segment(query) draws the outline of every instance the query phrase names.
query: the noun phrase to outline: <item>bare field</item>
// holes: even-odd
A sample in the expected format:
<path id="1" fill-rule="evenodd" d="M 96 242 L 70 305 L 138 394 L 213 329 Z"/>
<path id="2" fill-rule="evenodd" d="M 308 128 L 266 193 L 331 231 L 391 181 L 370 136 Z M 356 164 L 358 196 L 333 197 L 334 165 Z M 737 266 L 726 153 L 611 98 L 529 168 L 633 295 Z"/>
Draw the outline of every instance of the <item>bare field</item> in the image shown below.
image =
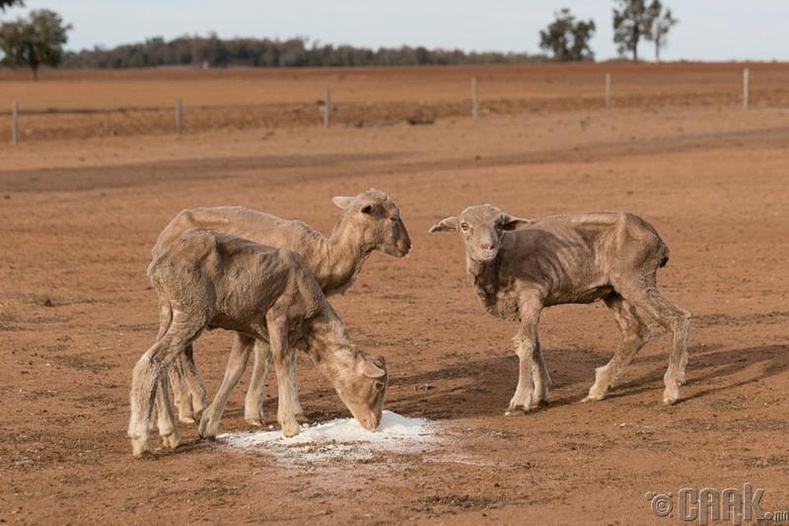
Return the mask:
<path id="1" fill-rule="evenodd" d="M 220 129 L 248 130 L 321 125 L 324 90 L 331 89 L 335 112 L 332 119 L 336 126 L 366 127 L 396 124 L 422 112 L 440 118 L 470 116 L 471 78 L 479 79 L 480 111 L 483 115 L 550 112 L 600 109 L 604 103 L 604 77 L 609 72 L 613 80 L 613 103 L 617 108 L 658 109 L 699 106 L 721 109 L 742 105 L 742 68 L 747 67 L 751 70 L 753 107 L 789 107 L 789 66 L 780 63 L 654 64 L 607 63 L 598 64 L 417 68 L 248 69 L 202 70 L 182 68 L 136 71 L 45 71 L 38 82 L 30 81 L 28 71 L 0 71 L 0 115 L 9 112 L 12 99 L 18 102 L 21 109 L 20 127 L 23 141 L 175 133 L 175 101 L 183 100 L 185 133 L 197 133 Z M 0 141 L 10 140 L 10 126 L 1 126 Z"/>
<path id="2" fill-rule="evenodd" d="M 37 127 L 16 147 L 0 134 L 0 291 L 0 388 L 4 410 L 0 415 L 0 521 L 23 524 L 228 524 L 258 522 L 329 524 L 677 524 L 682 514 L 677 496 L 681 488 L 761 488 L 763 512 L 789 510 L 789 455 L 784 444 L 789 426 L 789 346 L 788 327 L 789 193 L 789 65 L 751 64 L 754 110 L 740 109 L 742 64 L 637 66 L 599 65 L 395 70 L 47 72 L 36 86 L 19 73 L 0 72 L 0 102 L 15 98 L 37 109 L 165 105 L 176 96 L 203 110 L 204 128 L 187 124 L 188 133 L 178 138 L 146 123 L 117 120 L 115 133 L 96 138 L 93 114 L 54 114 L 50 131 Z M 363 461 L 339 458 L 295 465 L 263 451 L 241 452 L 221 443 L 198 441 L 195 430 L 182 425 L 186 445 L 145 460 L 133 460 L 126 432 L 131 367 L 157 334 L 156 299 L 144 273 L 159 230 L 181 209 L 194 206 L 243 205 L 308 222 L 328 234 L 338 213 L 330 197 L 357 193 L 374 186 L 394 195 L 415 245 L 411 257 L 401 260 L 374 253 L 349 293 L 332 301 L 360 347 L 385 356 L 392 374 L 386 408 L 404 416 L 429 418 L 445 441 L 419 453 L 384 452 Z M 503 417 L 518 376 L 511 340 L 518 327 L 486 315 L 466 280 L 460 239 L 426 232 L 436 220 L 485 201 L 527 218 L 570 210 L 631 210 L 652 222 L 671 248 L 671 261 L 658 275 L 665 296 L 693 313 L 688 381 L 679 404 L 665 408 L 660 402 L 670 337 L 659 328 L 607 400 L 581 405 L 597 367 L 605 364 L 618 342 L 616 326 L 602 303 L 545 310 L 540 336 L 554 385 L 550 406 L 523 417 Z M 316 423 L 347 415 L 338 398 L 306 359 L 298 362 L 303 407 Z M 196 358 L 211 395 L 221 381 L 230 338 L 217 330 L 197 341 Z M 393 109 L 376 125 L 342 121 L 344 108 L 374 103 Z M 288 104 L 311 104 L 311 119 L 260 122 L 254 108 L 269 107 L 287 113 Z M 315 102 L 328 84 L 339 107 L 337 126 L 321 129 Z M 243 380 L 223 420 L 224 431 L 243 431 Z M 468 117 L 469 77 L 479 77 L 484 114 L 477 122 Z M 433 126 L 408 126 L 403 114 L 422 107 L 439 108 Z M 615 78 L 615 108 L 602 110 L 602 78 L 610 68 Z M 249 124 L 212 119 L 213 106 L 236 106 Z M 671 494 L 671 516 L 658 517 L 646 494 Z M 275 425 L 276 398 L 264 407 Z"/>

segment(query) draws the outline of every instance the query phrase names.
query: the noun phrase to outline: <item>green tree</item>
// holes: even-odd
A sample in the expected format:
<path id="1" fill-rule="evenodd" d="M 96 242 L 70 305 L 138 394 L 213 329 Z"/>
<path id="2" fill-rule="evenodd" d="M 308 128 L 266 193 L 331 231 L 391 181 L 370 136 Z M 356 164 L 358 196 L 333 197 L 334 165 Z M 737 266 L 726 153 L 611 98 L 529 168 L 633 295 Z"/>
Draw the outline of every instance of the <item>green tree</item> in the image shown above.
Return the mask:
<path id="1" fill-rule="evenodd" d="M 66 33 L 71 29 L 72 25 L 64 25 L 61 16 L 54 12 L 45 9 L 31 11 L 28 19 L 19 19 L 15 22 L 11 22 L 0 25 L 0 50 L 4 55 L 2 63 L 12 67 L 26 66 L 31 68 L 34 80 L 37 79 L 38 70 L 41 65 L 47 65 L 55 67 L 63 60 L 63 47 L 67 41 Z"/>
<path id="2" fill-rule="evenodd" d="M 613 16 L 614 41 L 618 46 L 618 50 L 621 55 L 631 51 L 634 61 L 638 61 L 638 45 L 642 37 L 646 38 L 650 33 L 653 22 L 657 15 L 653 9 L 655 2 L 647 7 L 645 0 L 615 0 L 621 9 L 613 9 Z"/>
<path id="3" fill-rule="evenodd" d="M 680 21 L 673 17 L 670 8 L 663 11 L 663 7 L 659 0 L 653 0 L 652 4 L 650 4 L 649 9 L 653 16 L 651 23 L 645 36 L 646 39 L 655 43 L 655 58 L 656 62 L 660 62 L 660 49 L 667 44 L 667 35 L 670 29 Z"/>
<path id="4" fill-rule="evenodd" d="M 24 6 L 24 0 L 0 0 L 0 11 L 4 11 L 6 7 L 13 6 L 13 5 Z"/>
<path id="5" fill-rule="evenodd" d="M 571 14 L 569 9 L 565 8 L 555 13 L 556 20 L 548 25 L 545 30 L 540 31 L 541 48 L 552 52 L 555 60 L 564 61 L 572 61 L 593 60 L 594 55 L 589 46 L 589 41 L 594 34 L 596 28 L 593 20 L 584 21 L 578 20 Z"/>

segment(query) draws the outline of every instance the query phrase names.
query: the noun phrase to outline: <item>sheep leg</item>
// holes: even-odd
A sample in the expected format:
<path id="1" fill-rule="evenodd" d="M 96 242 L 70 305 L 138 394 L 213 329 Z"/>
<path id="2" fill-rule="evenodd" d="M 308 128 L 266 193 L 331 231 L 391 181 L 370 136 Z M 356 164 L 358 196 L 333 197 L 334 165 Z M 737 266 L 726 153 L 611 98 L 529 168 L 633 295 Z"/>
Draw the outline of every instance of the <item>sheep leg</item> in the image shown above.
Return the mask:
<path id="1" fill-rule="evenodd" d="M 245 399 L 245 419 L 250 425 L 259 426 L 264 425 L 263 404 L 265 397 L 267 372 L 271 359 L 270 348 L 266 342 L 257 339 L 254 344 L 253 359 L 253 367 L 252 374 Z"/>
<path id="2" fill-rule="evenodd" d="M 603 299 L 605 304 L 611 311 L 622 335 L 622 342 L 609 362 L 604 366 L 596 369 L 596 378 L 583 402 L 600 400 L 604 399 L 608 391 L 616 384 L 624 370 L 641 348 L 649 341 L 650 335 L 649 327 L 640 317 L 633 306 L 627 302 L 618 293 L 613 293 Z"/>
<path id="3" fill-rule="evenodd" d="M 182 369 L 182 377 L 186 385 L 189 394 L 187 399 L 191 407 L 192 411 L 191 415 L 186 415 L 192 417 L 192 422 L 199 418 L 206 406 L 206 389 L 195 364 L 193 356 L 193 344 L 189 344 L 180 362 Z M 179 418 L 181 417 L 179 412 Z"/>
<path id="4" fill-rule="evenodd" d="M 283 433 L 287 438 L 299 434 L 299 424 L 296 418 L 293 400 L 297 398 L 292 380 L 295 376 L 295 351 L 289 347 L 287 335 L 287 322 L 282 318 L 268 320 L 268 332 L 270 337 L 271 353 L 275 367 L 278 384 L 278 409 L 277 418 Z"/>
<path id="5" fill-rule="evenodd" d="M 195 423 L 196 419 L 202 412 L 205 406 L 206 390 L 197 370 L 193 357 L 193 345 L 189 345 L 183 354 L 179 356 L 169 371 L 169 381 L 172 387 L 175 405 L 178 409 L 179 421 L 183 423 Z"/>
<path id="6" fill-rule="evenodd" d="M 152 356 L 157 356 L 161 353 L 160 349 L 169 343 L 159 339 L 137 362 L 132 372 L 132 384 L 130 396 L 130 419 L 127 434 L 132 441 L 133 456 L 140 456 L 150 450 L 149 439 L 149 432 L 152 422 L 152 414 L 159 373 L 155 364 L 152 360 Z"/>
<path id="7" fill-rule="evenodd" d="M 679 398 L 679 385 L 685 382 L 685 370 L 688 358 L 687 351 L 687 344 L 690 326 L 690 313 L 680 308 L 662 297 L 653 282 L 648 287 L 644 288 L 633 287 L 629 292 L 622 291 L 622 296 L 637 308 L 646 312 L 651 316 L 661 325 L 673 334 L 672 348 L 669 358 L 668 368 L 664 376 L 664 388 L 663 403 L 669 405 L 675 403 Z"/>
<path id="8" fill-rule="evenodd" d="M 203 438 L 213 438 L 217 435 L 220 421 L 230 394 L 237 384 L 245 369 L 254 340 L 250 337 L 239 333 L 234 333 L 232 346 L 222 383 L 212 402 L 203 413 L 198 429 L 199 435 Z"/>
<path id="9" fill-rule="evenodd" d="M 542 363 L 542 355 L 539 349 L 538 327 L 540 311 L 540 307 L 530 308 L 522 304 L 521 309 L 521 326 L 517 336 L 513 339 L 516 344 L 516 353 L 519 358 L 519 374 L 517 387 L 505 415 L 510 416 L 523 412 L 527 412 L 531 409 L 534 392 L 539 389 L 537 398 L 542 397 L 547 398 L 547 384 L 542 375 L 545 365 L 534 365 L 538 355 Z"/>
<path id="10" fill-rule="evenodd" d="M 138 361 L 133 370 L 130 397 L 130 419 L 127 433 L 132 442 L 133 456 L 139 456 L 150 450 L 149 439 L 149 430 L 152 424 L 154 404 L 159 404 L 162 421 L 162 431 L 167 432 L 167 419 L 173 420 L 169 399 L 166 395 L 162 397 L 160 402 L 155 402 L 159 385 L 165 376 L 168 367 L 182 350 L 197 337 L 203 328 L 202 324 L 189 321 L 183 312 L 176 312 L 163 335 L 148 349 Z M 171 442 L 177 445 L 178 439 L 174 438 Z M 176 433 L 175 426 L 171 424 L 172 432 Z"/>
<path id="11" fill-rule="evenodd" d="M 544 356 L 541 349 L 541 344 L 537 335 L 531 365 L 530 364 L 534 386 L 534 391 L 536 398 L 536 406 L 548 404 L 549 388 L 553 385 L 544 360 Z"/>
<path id="12" fill-rule="evenodd" d="M 169 397 L 169 386 L 168 375 L 162 373 L 159 380 L 159 385 L 155 396 L 157 412 L 158 416 L 157 421 L 158 432 L 163 444 L 164 448 L 175 449 L 181 443 L 181 437 L 177 427 L 174 422 L 174 417 L 172 413 L 172 408 Z"/>

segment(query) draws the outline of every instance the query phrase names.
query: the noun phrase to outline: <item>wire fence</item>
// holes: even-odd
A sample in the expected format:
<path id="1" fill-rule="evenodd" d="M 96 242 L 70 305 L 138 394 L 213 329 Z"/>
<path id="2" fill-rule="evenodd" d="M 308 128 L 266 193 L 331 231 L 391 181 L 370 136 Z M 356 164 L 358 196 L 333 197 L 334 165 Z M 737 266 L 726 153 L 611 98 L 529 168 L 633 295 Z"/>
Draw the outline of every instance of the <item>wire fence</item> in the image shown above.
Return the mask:
<path id="1" fill-rule="evenodd" d="M 606 73 L 600 78 L 597 91 L 567 93 L 531 92 L 506 96 L 486 95 L 486 78 L 467 78 L 467 97 L 457 97 L 453 100 L 352 100 L 332 101 L 339 89 L 325 89 L 324 93 L 310 102 L 247 103 L 222 105 L 185 104 L 181 97 L 168 106 L 134 106 L 103 108 L 26 108 L 24 100 L 14 100 L 0 115 L 9 125 L 0 127 L 0 141 L 12 142 L 100 137 L 197 133 L 215 130 L 242 130 L 308 126 L 342 126 L 359 128 L 392 125 L 406 122 L 413 125 L 432 124 L 438 119 L 455 118 L 483 118 L 491 115 L 609 109 L 642 109 L 679 108 L 696 106 L 729 107 L 789 107 L 789 86 L 782 88 L 771 82 L 769 89 L 752 90 L 750 68 L 743 68 L 740 88 L 733 79 L 723 90 L 717 82 L 705 87 L 703 82 L 695 81 L 696 89 L 673 89 L 669 81 L 659 91 L 636 88 L 631 78 L 624 78 L 620 90 L 616 74 Z"/>

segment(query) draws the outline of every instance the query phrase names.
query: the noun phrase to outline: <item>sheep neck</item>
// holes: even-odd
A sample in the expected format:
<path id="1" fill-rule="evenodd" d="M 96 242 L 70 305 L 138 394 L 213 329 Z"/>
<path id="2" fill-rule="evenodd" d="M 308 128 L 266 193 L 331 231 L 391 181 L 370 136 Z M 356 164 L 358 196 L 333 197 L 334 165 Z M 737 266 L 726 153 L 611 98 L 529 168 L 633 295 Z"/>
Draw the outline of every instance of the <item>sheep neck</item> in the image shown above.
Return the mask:
<path id="1" fill-rule="evenodd" d="M 337 371 L 347 365 L 354 347 L 346 330 L 339 319 L 314 319 L 312 325 L 310 334 L 307 340 L 307 353 L 320 371 L 329 378 L 334 378 Z"/>
<path id="2" fill-rule="evenodd" d="M 517 301 L 506 291 L 510 290 L 506 285 L 502 288 L 502 278 L 500 274 L 501 264 L 501 258 L 498 254 L 493 260 L 485 262 L 476 261 L 467 256 L 467 273 L 476 293 L 487 312 L 496 317 L 511 320 L 517 320 L 519 313 Z"/>
<path id="3" fill-rule="evenodd" d="M 495 299 L 498 288 L 498 273 L 500 265 L 498 257 L 486 262 L 480 262 L 467 257 L 467 272 L 478 296 L 486 305 Z"/>
<path id="4" fill-rule="evenodd" d="M 361 242 L 358 228 L 354 225 L 349 225 L 344 216 L 335 226 L 330 236 L 323 244 L 323 256 L 319 265 L 319 269 L 316 275 L 323 291 L 327 295 L 342 293 L 350 287 L 357 277 L 365 261 L 376 248 L 374 244 Z"/>

